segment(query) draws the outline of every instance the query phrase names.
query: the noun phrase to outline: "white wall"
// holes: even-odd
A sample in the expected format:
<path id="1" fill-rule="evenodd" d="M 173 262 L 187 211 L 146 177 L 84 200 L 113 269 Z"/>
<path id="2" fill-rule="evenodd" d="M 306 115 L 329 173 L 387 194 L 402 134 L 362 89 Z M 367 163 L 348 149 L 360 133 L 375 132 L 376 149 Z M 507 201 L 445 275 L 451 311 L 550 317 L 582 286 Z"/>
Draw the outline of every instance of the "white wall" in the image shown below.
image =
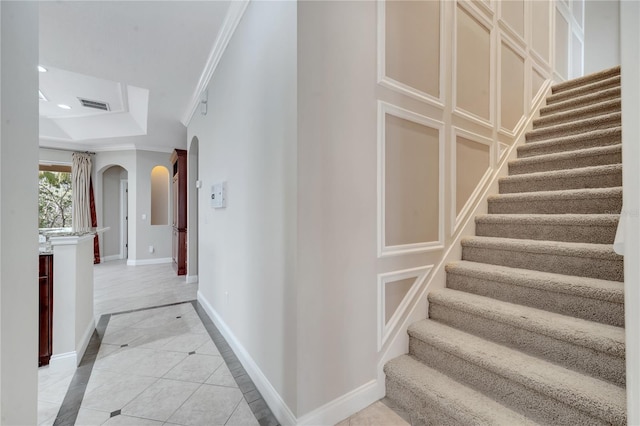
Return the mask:
<path id="1" fill-rule="evenodd" d="M 0 424 L 5 425 L 32 425 L 37 423 L 37 356 L 38 322 L 37 192 L 38 156 L 38 101 L 36 96 L 25 96 L 36 91 L 38 84 L 37 66 L 38 60 L 38 4 L 33 2 L 0 2 L 0 247 Z"/>
<path id="2" fill-rule="evenodd" d="M 112 166 L 105 170 L 102 175 L 102 191 L 103 209 L 102 222 L 99 226 L 111 228 L 101 236 L 102 242 L 101 256 L 103 258 L 113 259 L 122 254 L 121 239 L 121 179 L 127 179 L 127 173 L 121 166 Z"/>
<path id="3" fill-rule="evenodd" d="M 192 138 L 188 145 L 188 171 L 187 192 L 188 198 L 187 243 L 187 282 L 193 282 L 198 280 L 198 243 L 199 239 L 198 220 L 198 197 L 201 190 L 196 187 L 196 182 L 199 178 L 198 166 L 199 150 L 199 142 L 197 138 Z"/>
<path id="4" fill-rule="evenodd" d="M 296 2 L 250 2 L 208 88 L 208 113 L 205 117 L 196 112 L 188 128 L 188 141 L 197 136 L 199 143 L 199 175 L 204 187 L 199 192 L 199 299 L 233 334 L 233 343 L 243 348 L 278 395 L 293 412 L 297 405 L 296 382 L 297 370 L 295 300 L 296 240 Z M 224 209 L 212 209 L 209 197 L 212 183 L 228 181 L 228 206 Z M 262 392 L 268 403 L 274 394 Z"/>
<path id="5" fill-rule="evenodd" d="M 596 72 L 605 69 L 620 65 L 620 0 L 587 0 L 585 3 L 585 25 L 584 68 L 585 74 Z"/>

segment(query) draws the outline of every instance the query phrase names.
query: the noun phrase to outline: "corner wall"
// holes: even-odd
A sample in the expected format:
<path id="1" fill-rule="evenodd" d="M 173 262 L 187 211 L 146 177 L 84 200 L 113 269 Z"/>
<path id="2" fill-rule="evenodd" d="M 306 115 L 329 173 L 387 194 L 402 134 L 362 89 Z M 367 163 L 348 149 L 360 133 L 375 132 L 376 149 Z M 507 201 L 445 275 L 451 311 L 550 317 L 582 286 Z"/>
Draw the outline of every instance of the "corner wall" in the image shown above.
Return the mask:
<path id="1" fill-rule="evenodd" d="M 245 365 L 263 396 L 279 419 L 292 419 L 297 405 L 296 373 L 298 360 L 296 345 L 296 205 L 297 201 L 296 156 L 296 2 L 250 2 L 208 86 L 208 111 L 206 115 L 196 112 L 188 128 L 188 140 L 199 139 L 199 179 L 204 183 L 199 191 L 199 259 L 198 263 L 199 299 Z M 211 185 L 227 181 L 227 208 L 215 209 L 211 207 Z"/>
<path id="2" fill-rule="evenodd" d="M 38 4 L 34 2 L 0 2 L 0 229 L 0 423 L 4 425 L 37 425 L 38 257 L 38 208 L 37 201 L 38 185 L 38 101 L 35 93 L 38 86 Z"/>

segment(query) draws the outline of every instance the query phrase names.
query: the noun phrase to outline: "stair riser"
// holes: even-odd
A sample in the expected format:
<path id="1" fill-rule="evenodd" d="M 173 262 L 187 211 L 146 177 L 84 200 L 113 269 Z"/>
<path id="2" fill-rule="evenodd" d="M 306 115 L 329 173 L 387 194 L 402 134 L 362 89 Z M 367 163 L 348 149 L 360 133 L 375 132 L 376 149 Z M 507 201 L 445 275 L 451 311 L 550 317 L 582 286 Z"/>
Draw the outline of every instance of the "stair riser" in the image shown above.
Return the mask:
<path id="1" fill-rule="evenodd" d="M 563 102 L 557 102 L 548 106 L 542 107 L 540 110 L 540 118 L 550 114 L 558 113 L 606 101 L 618 98 L 621 96 L 621 91 L 619 87 L 614 87 L 601 91 L 572 99 L 568 99 Z"/>
<path id="2" fill-rule="evenodd" d="M 582 257 L 569 255 L 562 255 L 551 250 L 541 253 L 536 253 L 507 250 L 500 250 L 483 247 L 471 247 L 463 245 L 462 259 L 471 261 L 496 265 L 568 275 L 596 278 L 613 281 L 623 281 L 623 263 L 622 259 L 617 260 L 609 259 Z"/>
<path id="3" fill-rule="evenodd" d="M 489 200 L 488 207 L 489 214 L 619 214 L 622 206 L 622 196 L 613 196 L 611 197 L 579 199 L 568 200 L 570 199 L 540 200 L 522 200 L 524 201 L 512 200 L 506 201 L 495 199 Z"/>
<path id="4" fill-rule="evenodd" d="M 581 225 L 534 224 L 506 223 L 483 223 L 476 223 L 476 236 L 482 236 L 521 239 L 554 241 L 583 243 L 604 244 L 613 244 L 616 232 L 616 226 L 599 226 L 587 224 Z"/>
<path id="5" fill-rule="evenodd" d="M 393 377 L 387 376 L 385 381 L 386 395 L 389 398 L 401 408 L 411 413 L 412 425 L 440 425 L 465 426 L 466 422 L 461 422 L 450 416 L 444 411 L 438 402 L 431 399 L 426 399 L 421 395 L 417 394 L 403 385 L 401 381 L 395 380 Z"/>
<path id="6" fill-rule="evenodd" d="M 618 127 L 622 124 L 618 115 L 607 119 L 598 121 L 594 120 L 578 125 L 574 122 L 557 127 L 547 127 L 540 129 L 535 129 L 525 134 L 525 139 L 527 143 L 542 141 L 555 138 L 577 135 L 592 131 L 606 129 L 614 127 Z"/>
<path id="7" fill-rule="evenodd" d="M 603 153 L 599 155 L 583 156 L 577 156 L 573 158 L 567 159 L 552 160 L 543 162 L 513 162 L 509 164 L 509 174 L 513 176 L 523 174 L 559 170 L 565 170 L 586 167 L 618 164 L 622 163 L 621 152 L 616 150 L 615 152 Z"/>
<path id="8" fill-rule="evenodd" d="M 621 143 L 621 132 L 614 132 L 616 133 L 598 136 L 594 136 L 581 138 L 574 138 L 570 140 L 560 140 L 556 143 L 540 146 L 540 144 L 525 144 L 517 148 L 518 158 L 525 158 L 548 154 L 573 151 L 597 147 L 616 145 Z"/>
<path id="9" fill-rule="evenodd" d="M 563 403 L 548 395 L 544 395 L 539 392 L 456 356 L 443 351 L 427 343 L 411 337 L 409 345 L 409 353 L 427 365 L 439 370 L 453 378 L 462 382 L 490 396 L 502 404 L 531 418 L 536 421 L 546 424 L 563 425 L 590 424 L 606 424 L 606 421 L 595 418 L 581 410 Z"/>
<path id="10" fill-rule="evenodd" d="M 621 81 L 619 76 L 615 78 L 608 78 L 597 82 L 589 83 L 591 84 L 571 88 L 566 90 L 558 91 L 547 97 L 546 102 L 548 106 L 568 99 L 577 97 L 607 89 L 620 86 Z"/>
<path id="11" fill-rule="evenodd" d="M 594 84 L 610 79 L 620 79 L 620 66 L 614 67 L 584 76 L 558 83 L 552 86 L 552 93 L 555 94 L 569 90 Z"/>
<path id="12" fill-rule="evenodd" d="M 573 121 L 583 119 L 595 117 L 611 113 L 620 111 L 620 101 L 612 103 L 613 104 L 599 107 L 599 104 L 594 104 L 591 108 L 577 112 L 565 113 L 560 116 L 550 115 L 548 113 L 533 121 L 533 129 L 540 129 L 551 126 L 569 123 Z"/>
<path id="13" fill-rule="evenodd" d="M 570 316 L 620 327 L 624 327 L 624 305 L 603 300 L 592 299 L 570 294 L 552 292 L 541 289 L 522 286 L 447 272 L 447 288 L 475 294 L 503 301 L 535 308 Z"/>
<path id="14" fill-rule="evenodd" d="M 559 190 L 570 189 L 600 188 L 611 187 L 618 187 L 622 186 L 622 175 L 621 171 L 613 171 L 610 173 L 593 174 L 578 176 L 566 176 L 550 177 L 546 179 L 504 179 L 499 182 L 499 190 L 500 194 Z"/>
<path id="15" fill-rule="evenodd" d="M 535 356 L 538 356 L 563 366 L 624 386 L 625 378 L 625 363 L 624 359 L 573 344 L 569 342 L 549 337 L 509 324 L 486 318 L 472 313 L 454 309 L 431 302 L 429 306 L 429 317 L 440 322 L 455 328 Z"/>

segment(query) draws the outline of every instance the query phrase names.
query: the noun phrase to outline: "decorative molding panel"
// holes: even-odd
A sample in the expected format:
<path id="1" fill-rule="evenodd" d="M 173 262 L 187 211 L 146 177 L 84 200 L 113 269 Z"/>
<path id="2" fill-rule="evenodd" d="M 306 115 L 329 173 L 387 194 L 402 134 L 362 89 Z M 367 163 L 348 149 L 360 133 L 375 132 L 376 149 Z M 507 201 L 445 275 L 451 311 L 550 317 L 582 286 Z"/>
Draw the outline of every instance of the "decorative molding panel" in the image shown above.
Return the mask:
<path id="1" fill-rule="evenodd" d="M 390 89 L 435 106 L 437 107 L 444 108 L 444 85 L 445 73 L 444 69 L 445 57 L 444 38 L 445 40 L 444 21 L 445 5 L 439 1 L 439 40 L 438 44 L 439 48 L 438 63 L 438 97 L 423 91 L 411 86 L 411 85 L 393 78 L 387 75 L 387 26 L 386 22 L 387 14 L 387 6 L 385 0 L 378 0 L 377 5 L 378 11 L 377 20 L 377 79 L 379 84 Z M 431 2 L 427 4 L 434 4 L 437 2 Z"/>
<path id="2" fill-rule="evenodd" d="M 409 304 L 423 284 L 433 268 L 433 265 L 419 267 L 380 274 L 378 276 L 378 351 L 382 350 L 388 338 L 400 320 L 403 318 Z M 413 283 L 394 312 L 387 322 L 386 301 L 386 285 L 403 280 L 413 278 Z"/>
<path id="3" fill-rule="evenodd" d="M 491 176 L 495 167 L 495 144 L 493 140 L 478 134 L 453 126 L 451 138 L 451 145 L 450 149 L 451 153 L 450 176 L 450 183 L 451 203 L 450 207 L 451 229 L 451 235 L 455 234 L 467 216 L 472 207 L 476 205 L 483 188 Z M 475 188 L 465 202 L 458 214 L 457 211 L 457 152 L 458 136 L 471 141 L 489 147 L 489 163 L 487 169 L 478 182 Z"/>
<path id="4" fill-rule="evenodd" d="M 378 100 L 378 233 L 378 256 L 383 257 L 414 253 L 419 253 L 442 249 L 444 245 L 444 184 L 445 180 L 444 173 L 444 123 Z M 387 245 L 387 239 L 386 206 L 387 196 L 386 179 L 387 175 L 386 166 L 386 154 L 388 141 L 386 139 L 386 119 L 388 115 L 409 121 L 437 131 L 438 135 L 438 200 L 438 212 L 437 227 L 438 238 L 434 240 L 408 244 Z"/>
<path id="5" fill-rule="evenodd" d="M 498 51 L 498 56 L 497 79 L 499 98 L 497 103 L 498 131 L 512 138 L 513 138 L 526 118 L 525 114 L 529 107 L 527 104 L 527 94 L 525 90 L 527 86 L 525 75 L 526 73 L 526 52 L 505 34 L 499 34 Z M 504 57 L 503 47 L 512 52 L 521 62 L 520 76 L 521 80 L 514 83 L 519 87 L 521 98 L 521 109 L 519 119 L 513 124 L 511 128 L 505 126 L 503 115 L 504 112 L 503 105 L 506 96 L 513 96 L 516 89 L 512 87 L 505 88 L 507 78 L 516 72 L 516 64 L 510 64 L 505 71 L 505 62 L 509 59 Z M 506 102 L 512 105 L 512 102 Z M 510 107 L 507 112 L 511 111 Z"/>

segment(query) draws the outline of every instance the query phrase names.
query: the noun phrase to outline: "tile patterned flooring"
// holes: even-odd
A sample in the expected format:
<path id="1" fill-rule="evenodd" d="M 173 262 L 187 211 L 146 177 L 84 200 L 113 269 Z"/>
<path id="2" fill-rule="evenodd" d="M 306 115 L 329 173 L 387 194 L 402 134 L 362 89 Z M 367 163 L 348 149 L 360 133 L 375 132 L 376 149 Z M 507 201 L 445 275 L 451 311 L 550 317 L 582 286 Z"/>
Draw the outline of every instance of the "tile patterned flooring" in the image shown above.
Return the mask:
<path id="1" fill-rule="evenodd" d="M 40 425 L 259 425 L 277 425 L 276 421 L 259 393 L 222 336 L 196 302 L 188 302 L 196 298 L 197 284 L 186 284 L 183 277 L 176 278 L 169 264 L 131 267 L 121 262 L 110 262 L 95 266 L 95 313 L 101 318 L 82 363 L 77 370 L 52 372 L 46 367 L 39 369 L 38 421 Z"/>

